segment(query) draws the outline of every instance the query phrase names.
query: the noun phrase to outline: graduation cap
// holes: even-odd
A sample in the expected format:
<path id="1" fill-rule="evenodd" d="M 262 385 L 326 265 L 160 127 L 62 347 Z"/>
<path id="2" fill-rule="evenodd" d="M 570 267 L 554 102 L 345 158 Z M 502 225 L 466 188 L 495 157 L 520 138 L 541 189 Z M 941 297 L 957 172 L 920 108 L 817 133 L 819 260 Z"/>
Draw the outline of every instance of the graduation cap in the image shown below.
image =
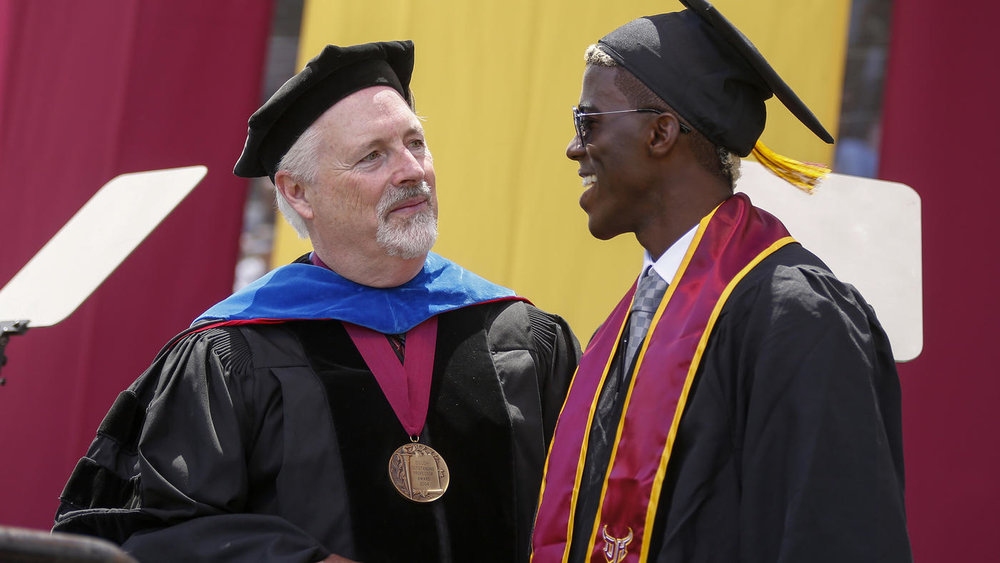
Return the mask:
<path id="1" fill-rule="evenodd" d="M 244 149 L 234 168 L 234 175 L 251 178 L 267 175 L 273 178 L 281 159 L 304 131 L 334 104 L 353 93 L 372 86 L 391 86 L 412 106 L 409 88 L 414 58 L 413 42 L 407 41 L 370 43 L 345 47 L 328 45 L 299 72 L 279 88 L 249 119 L 247 137 Z"/>
<path id="2" fill-rule="evenodd" d="M 711 141 L 742 156 L 753 154 L 763 165 L 795 185 L 810 190 L 829 169 L 822 166 L 802 163 L 776 154 L 758 141 L 766 122 L 765 100 L 774 95 L 806 126 L 827 143 L 833 143 L 833 138 L 809 109 L 767 62 L 758 49 L 706 0 L 681 0 L 688 10 L 638 18 L 609 33 L 598 42 L 599 46 L 620 65 L 634 75 Z"/>

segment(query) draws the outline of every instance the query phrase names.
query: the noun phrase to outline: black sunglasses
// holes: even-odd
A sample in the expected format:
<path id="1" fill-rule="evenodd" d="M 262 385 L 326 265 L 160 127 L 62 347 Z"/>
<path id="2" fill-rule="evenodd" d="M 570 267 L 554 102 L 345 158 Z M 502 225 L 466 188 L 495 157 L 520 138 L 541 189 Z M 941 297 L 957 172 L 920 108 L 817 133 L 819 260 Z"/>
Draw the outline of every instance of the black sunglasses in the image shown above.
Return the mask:
<path id="1" fill-rule="evenodd" d="M 660 110 L 645 108 L 600 112 L 582 112 L 575 106 L 572 108 L 574 123 L 577 135 L 581 141 L 581 144 L 586 145 L 589 140 L 590 131 L 585 118 L 593 116 L 630 113 L 641 112 L 661 114 L 667 112 Z M 678 121 L 681 133 L 688 133 L 692 130 L 685 123 Z"/>

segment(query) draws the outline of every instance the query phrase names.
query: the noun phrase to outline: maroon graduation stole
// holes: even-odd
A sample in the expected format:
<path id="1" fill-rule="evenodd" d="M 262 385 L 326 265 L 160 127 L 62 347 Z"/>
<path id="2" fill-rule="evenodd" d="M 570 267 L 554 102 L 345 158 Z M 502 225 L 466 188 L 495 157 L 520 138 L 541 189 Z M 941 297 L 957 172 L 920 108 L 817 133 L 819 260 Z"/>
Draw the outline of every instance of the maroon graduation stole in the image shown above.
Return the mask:
<path id="1" fill-rule="evenodd" d="M 724 202 L 702 220 L 679 269 L 653 317 L 649 336 L 639 352 L 634 375 L 631 379 L 603 487 L 602 499 L 594 522 L 574 522 L 575 514 L 591 426 L 600 392 L 609 373 L 611 360 L 624 328 L 636 286 L 632 286 L 594 336 L 582 358 L 561 413 L 547 459 L 533 538 L 533 563 L 567 561 L 574 526 L 585 526 L 590 530 L 589 561 L 597 562 L 646 561 L 649 555 L 649 537 L 675 436 L 689 391 L 714 323 L 733 288 L 759 261 L 793 240 L 777 218 L 752 206 L 748 197 L 739 193 Z"/>

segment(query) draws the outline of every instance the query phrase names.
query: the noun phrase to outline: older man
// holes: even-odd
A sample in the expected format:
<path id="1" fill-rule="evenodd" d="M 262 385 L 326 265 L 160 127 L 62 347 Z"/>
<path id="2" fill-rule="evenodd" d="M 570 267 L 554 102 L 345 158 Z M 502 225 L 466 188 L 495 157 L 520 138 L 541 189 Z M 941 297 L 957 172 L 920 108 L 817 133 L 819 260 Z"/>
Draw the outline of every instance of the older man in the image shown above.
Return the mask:
<path id="1" fill-rule="evenodd" d="M 632 232 L 647 253 L 640 277 L 595 335 L 584 354 L 553 439 L 533 540 L 533 561 L 662 561 L 667 562 L 902 561 L 910 558 L 904 508 L 899 385 L 888 341 L 874 314 L 855 289 L 837 280 L 821 261 L 794 241 L 778 220 L 733 191 L 740 160 L 753 150 L 786 178 L 808 185 L 816 175 L 810 167 L 772 154 L 757 142 L 765 122 L 764 100 L 774 93 L 823 139 L 833 140 L 746 39 L 706 2 L 689 2 L 690 10 L 637 19 L 608 34 L 588 50 L 579 107 L 573 109 L 577 132 L 565 154 L 578 163 L 585 190 L 580 199 L 592 234 L 601 240 Z"/>
<path id="2" fill-rule="evenodd" d="M 271 176 L 282 211 L 315 248 L 296 263 L 281 267 L 212 308 L 166 346 L 149 369 L 116 402 L 64 490 L 54 529 L 105 536 L 144 561 L 306 561 L 356 559 L 367 561 L 512 561 L 525 560 L 544 456 L 579 350 L 564 322 L 429 251 L 436 238 L 435 174 L 421 123 L 412 109 L 409 86 L 414 51 L 409 41 L 326 48 L 251 117 L 246 147 L 234 170 L 239 176 Z"/>

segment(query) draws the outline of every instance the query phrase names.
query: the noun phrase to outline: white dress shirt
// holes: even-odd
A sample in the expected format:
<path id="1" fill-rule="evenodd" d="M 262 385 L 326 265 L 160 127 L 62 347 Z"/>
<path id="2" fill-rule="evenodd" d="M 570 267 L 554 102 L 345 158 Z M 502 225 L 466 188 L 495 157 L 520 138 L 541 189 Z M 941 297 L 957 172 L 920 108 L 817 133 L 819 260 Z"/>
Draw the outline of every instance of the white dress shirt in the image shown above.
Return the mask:
<path id="1" fill-rule="evenodd" d="M 697 231 L 698 225 L 696 224 L 669 247 L 658 259 L 654 260 L 650 255 L 648 251 L 644 251 L 644 256 L 642 272 L 646 272 L 651 265 L 658 275 L 667 282 L 671 283 L 678 270 L 685 255 Z"/>

